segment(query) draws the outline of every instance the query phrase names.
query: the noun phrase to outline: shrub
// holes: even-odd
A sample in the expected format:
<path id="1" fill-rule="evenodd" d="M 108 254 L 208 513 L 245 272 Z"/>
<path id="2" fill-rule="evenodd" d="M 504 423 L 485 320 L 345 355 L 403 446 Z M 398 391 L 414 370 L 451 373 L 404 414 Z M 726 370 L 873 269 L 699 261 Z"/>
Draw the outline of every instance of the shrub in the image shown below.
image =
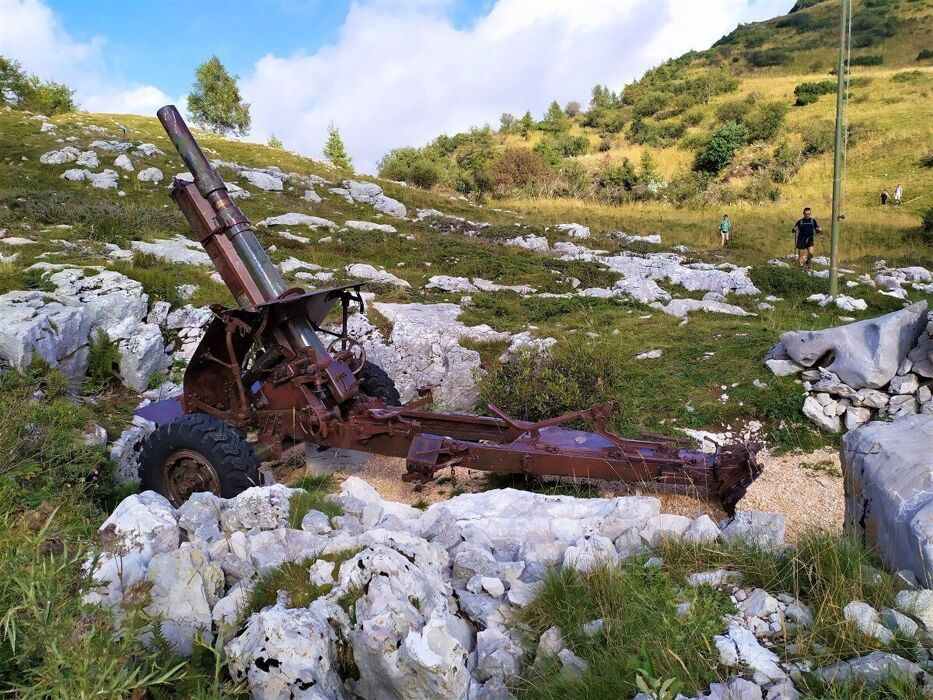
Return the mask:
<path id="1" fill-rule="evenodd" d="M 833 147 L 834 133 L 833 125 L 827 121 L 814 121 L 806 124 L 801 127 L 801 135 L 803 142 L 802 155 L 807 156 L 819 155 L 831 151 Z"/>
<path id="2" fill-rule="evenodd" d="M 578 116 L 581 112 L 581 104 L 577 101 L 569 101 L 564 108 L 564 112 L 567 117 L 572 118 Z"/>
<path id="3" fill-rule="evenodd" d="M 531 150 L 524 148 L 507 148 L 501 154 L 489 171 L 494 185 L 494 193 L 499 196 L 507 196 L 517 190 L 529 189 L 539 191 L 543 188 L 546 182 L 553 177 L 553 173 L 545 160 Z"/>
<path id="4" fill-rule="evenodd" d="M 597 149 L 600 152 L 605 152 L 611 150 L 612 146 L 612 138 L 611 134 L 605 133 L 600 134 L 600 140 Z"/>
<path id="5" fill-rule="evenodd" d="M 620 188 L 631 191 L 637 182 L 638 178 L 634 167 L 631 161 L 627 157 L 618 163 L 607 163 L 602 166 L 597 175 L 597 184 L 601 187 L 606 189 L 611 188 Z"/>
<path id="6" fill-rule="evenodd" d="M 853 19 L 851 27 L 852 37 L 852 48 L 863 48 L 875 45 L 895 35 L 899 24 L 895 14 L 886 15 L 878 12 L 869 13 L 867 6 L 863 11 L 859 12 Z"/>
<path id="7" fill-rule="evenodd" d="M 861 56 L 852 57 L 849 63 L 850 66 L 868 66 L 881 65 L 883 62 L 883 57 L 880 55 L 863 55 Z"/>
<path id="8" fill-rule="evenodd" d="M 686 134 L 686 125 L 681 121 L 670 121 L 660 122 L 639 118 L 635 118 L 632 123 L 628 138 L 632 143 L 660 147 L 670 145 Z"/>
<path id="9" fill-rule="evenodd" d="M 0 56 L 0 105 L 6 105 L 47 115 L 74 111 L 77 107 L 73 100 L 74 91 L 63 84 L 50 81 L 43 81 L 36 76 L 23 71 L 19 62 Z"/>
<path id="10" fill-rule="evenodd" d="M 933 59 L 933 49 L 922 49 L 918 54 L 916 58 L 917 61 L 927 60 L 929 59 Z"/>
<path id="11" fill-rule="evenodd" d="M 379 176 L 389 179 L 406 182 L 425 189 L 429 189 L 438 184 L 444 179 L 445 165 L 439 155 L 427 149 L 407 147 L 390 150 L 377 164 Z"/>
<path id="12" fill-rule="evenodd" d="M 797 99 L 796 106 L 802 106 L 816 101 L 820 95 L 835 93 L 837 86 L 837 82 L 832 80 L 826 80 L 817 82 L 805 82 L 795 86 L 794 93 Z"/>
<path id="13" fill-rule="evenodd" d="M 119 378 L 119 369 L 120 355 L 117 347 L 104 332 L 100 332 L 92 339 L 89 348 L 88 365 L 83 387 L 85 392 L 91 393 L 101 390 Z"/>
<path id="14" fill-rule="evenodd" d="M 788 109 L 786 105 L 780 102 L 774 101 L 759 104 L 745 117 L 744 124 L 748 131 L 748 142 L 770 140 L 775 136 L 782 125 Z"/>
<path id="15" fill-rule="evenodd" d="M 782 65 L 790 63 L 792 59 L 792 55 L 785 50 L 773 48 L 750 51 L 746 55 L 747 60 L 753 67 L 764 67 Z"/>
<path id="16" fill-rule="evenodd" d="M 920 156 L 920 164 L 925 167 L 933 168 L 933 148 L 926 150 L 926 152 Z"/>
<path id="17" fill-rule="evenodd" d="M 672 203 L 676 205 L 681 205 L 698 200 L 708 185 L 710 176 L 705 173 L 695 172 L 688 172 L 672 178 L 668 185 L 664 191 L 664 196 Z"/>
<path id="18" fill-rule="evenodd" d="M 933 207 L 929 207 L 922 213 L 921 231 L 922 237 L 926 245 L 933 245 Z"/>
<path id="19" fill-rule="evenodd" d="M 894 74 L 891 79 L 894 83 L 904 83 L 922 80 L 925 76 L 924 72 L 917 70 L 910 71 L 905 71 Z"/>
<path id="20" fill-rule="evenodd" d="M 745 117 L 751 108 L 751 106 L 747 100 L 730 100 L 717 106 L 715 112 L 717 120 L 722 123 L 736 122 L 737 123 L 743 121 Z"/>
<path id="21" fill-rule="evenodd" d="M 694 170 L 716 174 L 732 161 L 735 151 L 747 141 L 748 132 L 743 125 L 733 123 L 725 126 L 714 132 L 704 150 L 697 155 L 694 164 Z"/>

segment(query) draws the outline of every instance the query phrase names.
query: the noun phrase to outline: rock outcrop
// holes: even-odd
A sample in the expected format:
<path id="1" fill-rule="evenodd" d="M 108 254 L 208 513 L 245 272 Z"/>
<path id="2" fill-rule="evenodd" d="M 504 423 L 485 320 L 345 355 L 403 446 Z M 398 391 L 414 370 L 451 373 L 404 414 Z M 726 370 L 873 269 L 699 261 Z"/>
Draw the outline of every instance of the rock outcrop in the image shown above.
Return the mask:
<path id="1" fill-rule="evenodd" d="M 928 587 L 933 586 L 933 415 L 915 415 L 901 418 L 891 423 L 873 422 L 844 435 L 841 456 L 845 482 L 846 505 L 845 514 L 846 527 L 878 551 L 892 569 L 909 569 Z"/>

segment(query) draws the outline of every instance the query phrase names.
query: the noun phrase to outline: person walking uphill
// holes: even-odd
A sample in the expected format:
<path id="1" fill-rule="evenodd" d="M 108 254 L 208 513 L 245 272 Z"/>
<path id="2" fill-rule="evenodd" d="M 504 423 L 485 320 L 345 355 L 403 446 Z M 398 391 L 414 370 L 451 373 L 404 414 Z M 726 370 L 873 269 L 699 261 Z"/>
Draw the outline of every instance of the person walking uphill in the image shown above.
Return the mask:
<path id="1" fill-rule="evenodd" d="M 899 206 L 902 202 L 903 190 L 900 184 L 897 184 L 894 190 L 893 196 L 894 204 Z"/>
<path id="2" fill-rule="evenodd" d="M 812 218 L 810 206 L 803 209 L 803 217 L 797 221 L 792 230 L 795 236 L 795 244 L 798 260 L 798 267 L 808 267 L 813 256 L 814 248 L 813 249 L 815 235 L 823 233 L 815 219 Z"/>
<path id="3" fill-rule="evenodd" d="M 728 214 L 724 214 L 719 226 L 719 230 L 721 238 L 721 247 L 724 247 L 730 241 L 733 224 L 729 218 Z"/>

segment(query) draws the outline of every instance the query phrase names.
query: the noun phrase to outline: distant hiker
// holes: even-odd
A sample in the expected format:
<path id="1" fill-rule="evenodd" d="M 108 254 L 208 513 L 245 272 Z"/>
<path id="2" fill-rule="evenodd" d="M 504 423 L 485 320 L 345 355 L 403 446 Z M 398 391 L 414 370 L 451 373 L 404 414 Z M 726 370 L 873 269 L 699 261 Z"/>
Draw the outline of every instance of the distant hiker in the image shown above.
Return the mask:
<path id="1" fill-rule="evenodd" d="M 889 193 L 885 190 L 884 189 L 881 193 L 881 205 L 884 206 L 886 205 L 889 198 Z"/>
<path id="2" fill-rule="evenodd" d="M 730 241 L 733 224 L 729 218 L 728 214 L 724 214 L 719 226 L 719 230 L 721 238 L 721 247 L 724 247 Z"/>
<path id="3" fill-rule="evenodd" d="M 814 236 L 823 232 L 814 218 L 811 217 L 811 208 L 806 206 L 803 210 L 803 217 L 797 221 L 792 230 L 795 235 L 795 244 L 798 260 L 798 267 L 809 266 L 812 259 L 814 250 L 813 246 L 814 242 Z"/>
<path id="4" fill-rule="evenodd" d="M 902 203 L 903 189 L 899 183 L 894 190 L 893 197 L 895 205 L 899 205 Z"/>

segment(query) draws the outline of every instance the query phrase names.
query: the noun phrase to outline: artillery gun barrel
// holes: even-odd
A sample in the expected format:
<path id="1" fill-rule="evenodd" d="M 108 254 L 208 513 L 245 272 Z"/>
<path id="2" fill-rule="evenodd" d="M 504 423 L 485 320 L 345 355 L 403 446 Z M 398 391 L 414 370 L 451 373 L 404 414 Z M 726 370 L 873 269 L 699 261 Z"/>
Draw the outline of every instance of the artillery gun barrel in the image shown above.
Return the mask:
<path id="1" fill-rule="evenodd" d="M 230 280 L 224 280 L 234 293 L 241 308 L 273 301 L 281 296 L 287 289 L 285 281 L 257 239 L 249 221 L 237 205 L 233 203 L 225 184 L 219 174 L 210 164 L 175 106 L 167 105 L 158 110 L 157 115 L 171 140 L 194 178 L 194 183 L 201 196 L 210 204 L 225 235 L 229 238 L 241 265 L 232 265 L 231 269 L 244 268 L 249 275 L 261 297 L 252 299 L 242 284 L 234 286 Z M 298 317 L 290 320 L 288 324 L 296 346 L 313 348 L 319 360 L 323 361 L 329 354 L 307 319 Z M 244 289 L 243 293 L 237 294 L 237 289 Z"/>

